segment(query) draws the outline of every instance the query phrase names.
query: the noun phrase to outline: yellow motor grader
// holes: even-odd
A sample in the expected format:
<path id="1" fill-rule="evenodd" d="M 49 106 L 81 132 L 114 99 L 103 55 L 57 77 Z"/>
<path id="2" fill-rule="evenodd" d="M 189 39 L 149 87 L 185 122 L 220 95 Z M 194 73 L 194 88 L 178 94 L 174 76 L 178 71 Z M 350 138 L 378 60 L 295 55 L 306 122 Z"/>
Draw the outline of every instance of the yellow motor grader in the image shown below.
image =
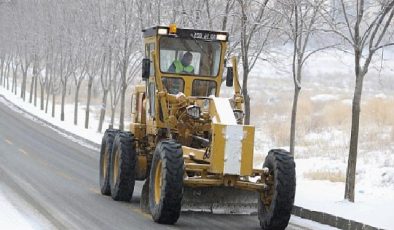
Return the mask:
<path id="1" fill-rule="evenodd" d="M 243 98 L 239 82 L 236 59 L 232 58 L 226 74 L 226 86 L 234 88 L 234 95 L 230 98 L 220 98 L 220 88 L 226 64 L 225 55 L 228 44 L 228 32 L 178 28 L 173 23 L 170 26 L 157 26 L 143 30 L 145 50 L 145 57 L 142 61 L 142 77 L 144 84 L 135 86 L 132 98 L 132 121 L 129 132 L 112 129 L 107 129 L 102 140 L 100 159 L 100 186 L 102 195 L 111 195 L 114 200 L 129 201 L 132 197 L 136 180 L 145 180 L 141 195 L 141 208 L 151 213 L 153 220 L 163 224 L 174 224 L 178 219 L 182 210 L 230 214 L 234 213 L 257 214 L 262 229 L 285 229 L 288 224 L 295 197 L 295 165 L 293 157 L 286 150 L 274 149 L 269 152 L 262 167 L 257 169 L 253 167 L 255 127 L 243 124 Z"/>

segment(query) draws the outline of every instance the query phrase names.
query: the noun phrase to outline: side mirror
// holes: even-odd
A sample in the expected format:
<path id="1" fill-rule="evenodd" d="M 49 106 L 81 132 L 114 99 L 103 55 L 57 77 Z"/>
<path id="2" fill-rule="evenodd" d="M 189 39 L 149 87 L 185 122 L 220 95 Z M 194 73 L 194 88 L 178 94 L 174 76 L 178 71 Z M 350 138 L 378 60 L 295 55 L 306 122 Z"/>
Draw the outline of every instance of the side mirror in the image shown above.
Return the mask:
<path id="1" fill-rule="evenodd" d="M 233 85 L 233 68 L 231 67 L 227 67 L 227 71 L 226 82 L 226 86 L 228 87 L 232 87 Z"/>
<path id="2" fill-rule="evenodd" d="M 151 62 L 149 58 L 144 58 L 142 61 L 142 78 L 143 80 L 147 80 L 149 78 L 150 74 L 150 64 Z"/>

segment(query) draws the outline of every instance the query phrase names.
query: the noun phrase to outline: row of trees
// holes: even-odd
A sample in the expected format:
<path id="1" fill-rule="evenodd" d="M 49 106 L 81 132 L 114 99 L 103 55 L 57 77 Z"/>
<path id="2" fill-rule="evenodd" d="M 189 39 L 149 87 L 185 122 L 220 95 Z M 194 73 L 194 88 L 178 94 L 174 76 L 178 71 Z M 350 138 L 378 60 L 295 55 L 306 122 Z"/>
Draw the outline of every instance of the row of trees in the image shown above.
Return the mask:
<path id="1" fill-rule="evenodd" d="M 48 112 L 50 106 L 48 102 L 52 101 L 52 116 L 55 116 L 55 107 L 56 97 L 61 96 L 61 105 L 60 120 L 65 120 L 64 108 L 67 91 L 71 84 L 75 93 L 75 103 L 74 124 L 78 123 L 78 105 L 80 92 L 83 81 L 87 81 L 87 89 L 85 128 L 89 126 L 89 116 L 93 82 L 97 78 L 101 84 L 102 93 L 102 104 L 99 129 L 101 132 L 107 106 L 108 94 L 110 95 L 110 103 L 112 114 L 110 122 L 114 122 L 115 107 L 120 103 L 121 115 L 120 125 L 123 130 L 125 94 L 127 88 L 139 69 L 139 63 L 142 55 L 141 48 L 140 30 L 142 25 L 136 25 L 135 21 L 142 12 L 137 9 L 137 1 L 40 1 L 18 0 L 0 4 L 0 75 L 1 84 L 27 101 L 27 78 L 31 76 L 29 102 L 37 106 L 37 97 L 40 97 L 40 109 Z M 20 84 L 16 81 L 19 71 L 22 76 Z M 17 92 L 19 84 L 21 92 Z"/>
<path id="2" fill-rule="evenodd" d="M 111 110 L 111 123 L 114 123 L 116 107 L 120 107 L 119 129 L 124 128 L 126 90 L 139 73 L 141 58 L 144 54 L 141 33 L 141 29 L 157 24 L 168 24 L 174 22 L 183 27 L 200 28 L 229 31 L 231 36 L 228 56 L 237 55 L 240 59 L 243 83 L 242 90 L 245 101 L 245 123 L 250 124 L 250 98 L 248 90 L 249 74 L 259 59 L 269 61 L 271 50 L 283 45 L 290 47 L 289 53 L 292 57 L 292 71 L 294 86 L 294 95 L 290 135 L 290 150 L 294 155 L 297 107 L 298 98 L 301 88 L 303 68 L 308 59 L 321 50 L 336 48 L 354 53 L 354 64 L 356 80 L 352 116 L 352 126 L 345 198 L 354 201 L 354 191 L 360 107 L 363 81 L 376 51 L 394 44 L 390 40 L 393 30 L 394 0 L 240 0 L 153 0 L 149 1 L 127 0 L 104 0 L 100 1 L 86 0 L 1 0 L 0 5 L 0 84 L 26 100 L 27 87 L 31 88 L 28 101 L 37 105 L 37 97 L 40 97 L 40 109 L 48 113 L 51 101 L 52 116 L 54 116 L 56 97 L 61 96 L 61 120 L 65 119 L 64 108 L 67 89 L 71 84 L 74 89 L 74 101 L 75 105 L 74 124 L 78 122 L 78 106 L 80 90 L 87 90 L 85 123 L 85 127 L 89 127 L 89 112 L 93 85 L 96 81 L 102 93 L 102 105 L 98 130 L 101 132 L 108 103 Z M 80 89 L 86 80 L 87 89 Z M 31 76 L 30 87 L 26 84 Z M 21 73 L 21 82 L 17 82 Z"/>

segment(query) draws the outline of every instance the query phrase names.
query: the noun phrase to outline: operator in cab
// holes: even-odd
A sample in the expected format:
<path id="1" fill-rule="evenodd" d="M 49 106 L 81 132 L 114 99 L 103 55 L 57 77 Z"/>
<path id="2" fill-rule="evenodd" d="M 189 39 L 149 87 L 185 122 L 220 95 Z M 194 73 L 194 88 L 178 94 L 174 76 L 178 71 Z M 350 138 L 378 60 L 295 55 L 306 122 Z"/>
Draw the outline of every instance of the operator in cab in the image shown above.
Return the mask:
<path id="1" fill-rule="evenodd" d="M 194 74 L 194 68 L 191 64 L 193 57 L 192 52 L 188 51 L 182 56 L 181 60 L 174 60 L 168 69 L 169 74 L 170 73 L 177 73 L 190 74 Z M 178 93 L 183 91 L 184 84 L 182 79 L 177 78 L 163 78 L 163 83 L 165 87 L 170 94 L 178 94 Z"/>
<path id="2" fill-rule="evenodd" d="M 193 57 L 192 53 L 188 51 L 183 56 L 181 60 L 175 60 L 170 66 L 168 70 L 168 72 L 173 73 L 179 73 L 194 74 L 194 68 L 191 64 Z"/>

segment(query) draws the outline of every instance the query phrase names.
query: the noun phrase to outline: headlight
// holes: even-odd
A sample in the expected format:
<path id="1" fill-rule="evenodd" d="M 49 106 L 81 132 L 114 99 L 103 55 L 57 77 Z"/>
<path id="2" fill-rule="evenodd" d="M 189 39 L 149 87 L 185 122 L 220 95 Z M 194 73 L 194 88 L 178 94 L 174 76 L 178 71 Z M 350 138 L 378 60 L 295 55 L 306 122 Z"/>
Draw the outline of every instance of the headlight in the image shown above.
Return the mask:
<path id="1" fill-rule="evenodd" d="M 242 124 L 244 116 L 244 114 L 242 110 L 235 109 L 237 110 L 233 110 L 235 118 L 238 124 Z"/>
<path id="2" fill-rule="evenodd" d="M 186 110 L 187 114 L 194 119 L 199 119 L 200 117 L 200 107 L 199 107 L 195 105 L 191 105 L 187 107 Z"/>
<path id="3" fill-rule="evenodd" d="M 225 34 L 217 34 L 216 37 L 217 40 L 222 41 L 226 41 L 227 37 Z"/>
<path id="4" fill-rule="evenodd" d="M 159 28 L 158 30 L 158 34 L 161 35 L 167 35 L 168 31 L 168 29 L 164 28 Z"/>

